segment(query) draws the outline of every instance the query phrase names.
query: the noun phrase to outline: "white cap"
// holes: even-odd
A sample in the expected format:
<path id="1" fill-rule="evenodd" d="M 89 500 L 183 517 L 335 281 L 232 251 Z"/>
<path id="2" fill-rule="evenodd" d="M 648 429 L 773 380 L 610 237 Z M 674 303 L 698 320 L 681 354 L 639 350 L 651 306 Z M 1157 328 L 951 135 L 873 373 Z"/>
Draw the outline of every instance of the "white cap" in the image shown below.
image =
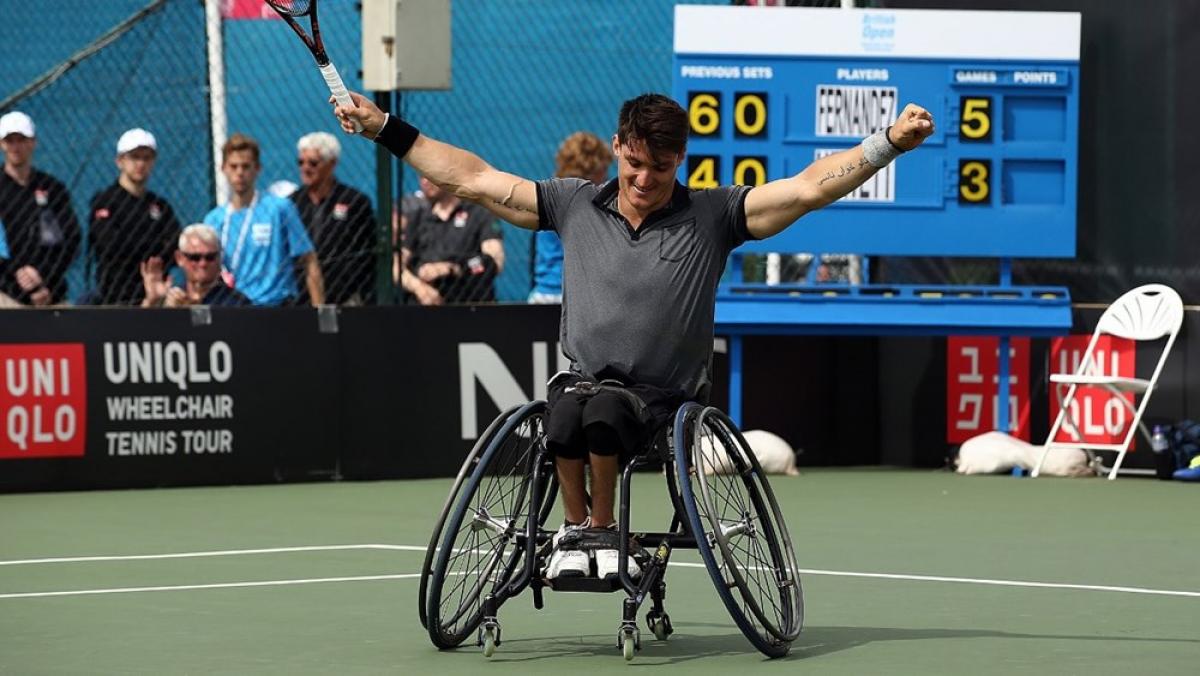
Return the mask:
<path id="1" fill-rule="evenodd" d="M 32 120 L 27 114 L 17 111 L 13 111 L 0 117 L 0 139 L 15 133 L 31 138 L 35 138 L 35 128 Z"/>
<path id="2" fill-rule="evenodd" d="M 123 154 L 142 147 L 157 151 L 157 146 L 155 138 L 150 132 L 140 128 L 134 128 L 124 132 L 118 141 L 117 146 L 117 154 Z"/>

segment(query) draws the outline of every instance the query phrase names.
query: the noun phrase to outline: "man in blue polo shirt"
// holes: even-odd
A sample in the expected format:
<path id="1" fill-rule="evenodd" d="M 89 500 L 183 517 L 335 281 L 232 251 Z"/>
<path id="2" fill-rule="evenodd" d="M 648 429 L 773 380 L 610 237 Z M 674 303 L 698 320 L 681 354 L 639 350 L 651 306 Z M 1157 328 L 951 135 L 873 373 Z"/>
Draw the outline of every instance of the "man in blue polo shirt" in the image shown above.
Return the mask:
<path id="1" fill-rule="evenodd" d="M 313 307 L 324 303 L 324 282 L 314 248 L 295 206 L 290 200 L 257 190 L 256 181 L 261 167 L 259 146 L 255 140 L 243 134 L 233 134 L 223 146 L 222 171 L 229 183 L 231 192 L 229 202 L 214 209 L 205 216 L 204 223 L 213 227 L 220 237 L 224 258 L 227 284 L 245 295 L 256 305 L 276 306 L 294 303 L 299 291 L 294 270 L 294 262 L 305 271 L 305 283 Z"/>

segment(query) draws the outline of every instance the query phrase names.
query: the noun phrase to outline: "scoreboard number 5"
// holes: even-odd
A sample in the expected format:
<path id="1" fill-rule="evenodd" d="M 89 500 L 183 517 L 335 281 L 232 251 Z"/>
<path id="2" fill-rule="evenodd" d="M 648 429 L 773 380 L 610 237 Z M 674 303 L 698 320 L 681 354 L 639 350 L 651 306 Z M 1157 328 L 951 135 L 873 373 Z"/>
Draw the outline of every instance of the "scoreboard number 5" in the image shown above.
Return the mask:
<path id="1" fill-rule="evenodd" d="M 961 117 L 959 129 L 959 140 L 965 142 L 985 142 L 991 140 L 992 124 L 992 99 L 988 97 L 960 97 L 960 103 Z"/>
<path id="2" fill-rule="evenodd" d="M 991 160 L 983 159 L 960 159 L 959 164 L 958 179 L 959 195 L 959 203 L 969 205 L 981 205 L 990 203 L 991 188 Z"/>

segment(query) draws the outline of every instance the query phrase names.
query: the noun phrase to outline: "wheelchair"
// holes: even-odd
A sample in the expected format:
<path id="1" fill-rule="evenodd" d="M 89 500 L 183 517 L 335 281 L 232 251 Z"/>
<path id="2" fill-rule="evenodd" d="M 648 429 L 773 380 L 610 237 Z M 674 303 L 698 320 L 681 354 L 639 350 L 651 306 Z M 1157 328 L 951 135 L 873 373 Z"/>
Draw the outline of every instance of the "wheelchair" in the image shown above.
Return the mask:
<path id="1" fill-rule="evenodd" d="M 452 649 L 473 636 L 487 658 L 501 645 L 500 607 L 529 587 L 535 609 L 543 608 L 545 591 L 626 592 L 616 643 L 627 661 L 642 647 L 637 614 L 647 599 L 646 627 L 656 640 L 663 641 L 674 631 L 665 607 L 667 566 L 674 549 L 697 549 L 719 596 L 738 628 L 755 648 L 771 658 L 785 656 L 803 626 L 803 594 L 791 539 L 774 495 L 755 456 L 732 421 L 718 409 L 688 402 L 678 409 L 673 418 L 621 472 L 618 509 L 619 569 L 617 579 L 575 578 L 543 579 L 542 572 L 551 553 L 553 529 L 545 525 L 558 497 L 553 458 L 544 445 L 547 404 L 539 400 L 504 412 L 489 425 L 463 463 L 434 529 L 423 564 L 419 590 L 419 618 L 438 649 Z M 665 532 L 632 531 L 630 527 L 630 490 L 633 471 L 663 466 L 674 514 Z M 641 566 L 641 576 L 635 579 L 627 569 L 630 555 Z"/>

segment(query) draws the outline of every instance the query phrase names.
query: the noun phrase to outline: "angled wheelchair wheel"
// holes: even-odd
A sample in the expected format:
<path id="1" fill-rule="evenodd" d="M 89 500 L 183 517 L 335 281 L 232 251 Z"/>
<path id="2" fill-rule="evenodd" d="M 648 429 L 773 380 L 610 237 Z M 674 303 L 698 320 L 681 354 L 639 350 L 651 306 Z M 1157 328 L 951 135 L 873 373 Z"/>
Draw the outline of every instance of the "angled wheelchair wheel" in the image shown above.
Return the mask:
<path id="1" fill-rule="evenodd" d="M 738 627 L 757 649 L 771 657 L 781 657 L 789 651 L 792 641 L 799 636 L 803 622 L 803 594 L 792 543 L 776 500 L 761 466 L 731 420 L 722 411 L 693 404 L 681 408 L 676 417 L 673 438 L 680 497 L 700 552 L 717 591 Z"/>
<path id="2" fill-rule="evenodd" d="M 480 436 L 461 466 L 433 530 L 427 549 L 422 568 L 419 589 L 418 610 L 421 626 L 427 627 L 427 592 L 436 552 L 443 535 L 443 527 L 456 505 L 466 481 L 479 463 L 483 453 L 495 437 L 496 433 L 514 412 L 522 407 L 514 406 L 501 414 L 493 420 Z"/>
<path id="3" fill-rule="evenodd" d="M 507 417 L 495 432 L 457 492 L 455 503 L 443 525 L 440 543 L 433 555 L 425 601 L 426 628 L 433 643 L 440 648 L 453 648 L 473 634 L 483 620 L 483 600 L 489 593 L 498 595 L 502 603 L 505 589 L 521 568 L 526 548 L 525 537 L 533 521 L 535 530 L 548 512 L 547 504 L 555 498 L 549 477 L 543 476 L 540 487 L 543 494 L 537 505 L 532 505 L 532 476 L 535 463 L 544 457 L 539 453 L 544 437 L 545 403 L 540 401 L 525 405 Z"/>

